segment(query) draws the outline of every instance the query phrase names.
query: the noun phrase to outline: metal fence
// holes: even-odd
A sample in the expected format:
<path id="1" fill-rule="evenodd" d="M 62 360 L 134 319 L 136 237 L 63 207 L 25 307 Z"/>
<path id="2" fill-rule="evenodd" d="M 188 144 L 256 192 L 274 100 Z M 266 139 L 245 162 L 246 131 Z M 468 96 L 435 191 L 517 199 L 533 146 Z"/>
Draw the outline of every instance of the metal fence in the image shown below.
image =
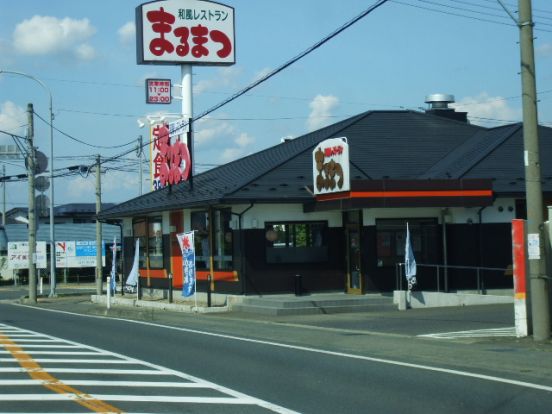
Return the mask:
<path id="1" fill-rule="evenodd" d="M 485 282 L 490 273 L 506 275 L 511 275 L 511 268 L 478 267 L 470 266 L 458 266 L 429 264 L 416 264 L 417 268 L 422 268 L 434 269 L 434 275 L 432 276 L 424 272 L 424 275 L 417 275 L 416 278 L 419 285 L 424 282 L 429 278 L 436 288 L 436 292 L 449 292 L 450 281 L 449 274 L 451 270 L 462 272 L 468 280 L 467 284 L 473 287 L 480 294 L 485 293 L 487 284 Z M 396 288 L 403 291 L 403 282 L 407 285 L 404 268 L 406 263 L 396 263 Z M 513 277 L 508 284 L 508 288 L 513 288 Z"/>

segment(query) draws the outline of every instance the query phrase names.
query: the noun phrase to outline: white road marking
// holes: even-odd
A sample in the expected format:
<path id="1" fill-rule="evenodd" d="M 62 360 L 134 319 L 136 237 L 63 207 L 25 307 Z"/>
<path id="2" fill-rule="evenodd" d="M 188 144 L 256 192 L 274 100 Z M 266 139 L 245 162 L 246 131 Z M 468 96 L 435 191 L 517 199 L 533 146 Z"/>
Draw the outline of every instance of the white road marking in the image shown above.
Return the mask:
<path id="1" fill-rule="evenodd" d="M 143 321 L 137 321 L 120 318 L 109 318 L 104 316 L 92 315 L 84 315 L 76 313 L 51 309 L 39 308 L 21 304 L 13 304 L 16 306 L 26 307 L 34 310 L 58 313 L 67 314 L 79 317 L 101 319 L 118 320 L 130 323 L 189 333 L 232 340 L 269 346 L 287 349 L 291 349 L 320 354 L 385 364 L 440 373 L 472 378 L 517 386 L 550 392 L 552 391 L 552 386 L 545 385 L 481 374 L 465 371 L 449 369 L 426 365 L 410 363 L 394 360 L 357 355 L 325 350 L 316 348 L 293 345 L 271 341 L 259 340 L 192 329 L 162 325 Z"/>
<path id="2" fill-rule="evenodd" d="M 26 353 L 32 355 L 67 355 L 65 356 L 72 355 L 78 355 L 82 356 L 87 355 L 98 355 L 98 353 L 97 352 L 87 351 L 13 351 L 13 353 Z M 12 352 L 6 351 L 0 351 L 0 354 L 12 354 Z"/>
<path id="3" fill-rule="evenodd" d="M 203 384 L 188 382 L 147 381 L 116 381 L 100 380 L 96 381 L 92 380 L 63 380 L 63 384 L 74 386 L 94 386 L 117 387 L 140 387 L 163 388 L 206 388 Z M 47 384 L 47 381 L 29 379 L 27 380 L 0 380 L 0 386 L 33 386 Z"/>
<path id="4" fill-rule="evenodd" d="M 138 369 L 134 370 L 101 369 L 89 369 L 67 368 L 60 368 L 50 367 L 46 368 L 42 367 L 41 370 L 46 371 L 49 373 L 65 373 L 88 374 L 122 375 L 145 375 L 154 376 L 171 375 L 167 373 L 162 371 L 142 370 Z M 24 368 L 17 367 L 13 368 L 0 368 L 0 373 L 28 372 L 28 369 Z"/>
<path id="5" fill-rule="evenodd" d="M 131 362 L 127 361 L 100 359 L 70 359 L 62 358 L 64 359 L 48 358 L 33 358 L 34 361 L 40 363 L 68 363 L 91 364 L 134 364 Z M 12 362 L 15 361 L 11 358 L 0 358 L 0 362 Z"/>
<path id="6" fill-rule="evenodd" d="M 430 338 L 439 339 L 449 339 L 472 338 L 497 337 L 516 337 L 515 327 L 508 327 L 506 328 L 491 328 L 487 329 L 473 330 L 453 332 L 439 333 L 418 335 L 418 337 Z"/>
<path id="7" fill-rule="evenodd" d="M 49 401 L 86 400 L 115 401 L 153 403 L 161 402 L 233 405 L 255 405 L 280 414 L 298 414 L 296 412 L 204 380 L 174 370 L 93 347 L 27 330 L 23 331 L 45 338 L 53 342 L 62 342 L 63 345 L 52 344 L 40 346 L 49 348 L 70 347 L 81 350 L 74 352 L 88 352 L 103 357 L 102 359 L 33 359 L 36 363 L 43 362 L 62 363 L 82 361 L 89 363 L 134 364 L 148 369 L 87 369 L 48 367 L 40 367 L 35 369 L 49 373 L 60 373 L 129 375 L 136 379 L 140 376 L 157 376 L 176 377 L 180 381 L 133 381 L 71 380 L 55 379 L 55 381 L 45 381 L 29 379 L 23 380 L 0 380 L 0 384 L 3 388 L 11 386 L 33 386 L 57 383 L 68 385 L 118 387 L 138 387 L 143 390 L 145 386 L 160 389 L 175 388 L 206 389 L 223 394 L 223 397 L 203 396 L 169 396 L 159 395 L 149 396 L 129 394 L 116 395 L 81 393 L 77 394 L 67 393 L 52 394 L 48 393 L 38 394 L 0 394 L 0 401 Z M 31 370 L 20 367 L 0 368 L 0 373 L 27 373 Z M 0 323 L 0 331 L 9 337 L 9 326 Z M 39 345 L 22 344 L 20 347 L 25 349 L 29 347 L 35 347 Z M 19 349 L 19 341 L 14 340 L 15 344 L 11 346 Z M 63 352 L 46 350 L 33 353 Z M 5 347 L 9 348 L 10 344 L 0 343 L 0 347 Z M 15 361 L 15 359 L 2 358 L 0 361 Z M 72 355 L 70 351 L 62 355 Z M 33 352 L 29 351 L 31 357 Z"/>
<path id="8" fill-rule="evenodd" d="M 128 395 L 115 395 L 89 394 L 85 396 L 80 395 L 77 397 L 72 394 L 0 394 L 0 401 L 65 401 L 78 399 L 89 400 L 137 402 L 152 402 L 175 403 L 189 403 L 212 404 L 249 405 L 256 405 L 258 401 L 254 398 L 216 397 L 196 397 L 158 396 Z"/>

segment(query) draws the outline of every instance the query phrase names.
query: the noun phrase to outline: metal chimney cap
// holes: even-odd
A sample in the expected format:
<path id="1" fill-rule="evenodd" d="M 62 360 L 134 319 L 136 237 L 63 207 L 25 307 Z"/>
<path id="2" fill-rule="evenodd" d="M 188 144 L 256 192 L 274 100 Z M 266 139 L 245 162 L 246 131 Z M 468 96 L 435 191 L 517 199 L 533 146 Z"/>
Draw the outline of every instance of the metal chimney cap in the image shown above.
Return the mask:
<path id="1" fill-rule="evenodd" d="M 455 101 L 454 95 L 450 94 L 430 94 L 432 95 L 427 95 L 425 99 L 425 103 L 433 103 L 437 102 L 448 103 L 454 103 Z"/>

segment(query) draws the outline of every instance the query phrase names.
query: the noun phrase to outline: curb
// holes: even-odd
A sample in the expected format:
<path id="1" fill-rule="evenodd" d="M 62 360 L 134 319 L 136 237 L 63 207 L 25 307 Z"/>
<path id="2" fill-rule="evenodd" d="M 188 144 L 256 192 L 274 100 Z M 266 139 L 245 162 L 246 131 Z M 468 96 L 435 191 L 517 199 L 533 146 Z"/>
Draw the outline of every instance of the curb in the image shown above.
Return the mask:
<path id="1" fill-rule="evenodd" d="M 160 310 L 166 310 L 187 313 L 224 313 L 229 311 L 228 306 L 218 306 L 214 307 L 198 306 L 197 307 L 193 304 L 183 304 L 152 301 L 133 299 L 128 299 L 117 297 L 111 297 L 110 306 L 117 306 L 141 308 L 148 308 Z M 90 298 L 92 303 L 104 305 L 107 307 L 107 295 L 91 295 Z"/>

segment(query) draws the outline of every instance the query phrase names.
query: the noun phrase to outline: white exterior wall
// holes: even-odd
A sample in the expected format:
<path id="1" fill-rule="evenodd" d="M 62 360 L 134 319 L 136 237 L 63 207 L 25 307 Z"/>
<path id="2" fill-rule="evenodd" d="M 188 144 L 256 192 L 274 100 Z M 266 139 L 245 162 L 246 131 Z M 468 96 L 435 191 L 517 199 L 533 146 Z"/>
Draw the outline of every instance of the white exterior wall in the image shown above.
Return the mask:
<path id="1" fill-rule="evenodd" d="M 248 204 L 230 206 L 233 213 L 231 225 L 232 229 L 238 229 L 238 214 L 243 213 L 242 220 L 242 229 L 264 229 L 265 222 L 278 221 L 314 221 L 321 220 L 328 221 L 329 227 L 342 227 L 342 211 L 328 211 L 304 213 L 302 204 L 255 204 L 250 209 Z M 446 223 L 453 224 L 479 223 L 479 212 L 481 212 L 482 223 L 510 223 L 515 216 L 515 199 L 496 199 L 492 206 L 482 208 L 478 207 L 455 207 L 446 209 Z M 374 226 L 377 219 L 408 218 L 437 218 L 440 224 L 442 221 L 443 208 L 363 208 L 363 226 Z M 205 208 L 183 209 L 184 230 L 188 230 L 191 226 L 191 211 L 205 211 Z M 123 223 L 123 233 L 126 238 L 132 236 L 132 218 L 124 218 Z M 171 230 L 170 225 L 170 212 L 162 212 L 163 222 L 163 234 L 168 234 Z"/>
<path id="2" fill-rule="evenodd" d="M 481 221 L 483 224 L 492 223 L 510 223 L 515 217 L 515 199 L 497 199 L 493 205 L 484 208 L 478 207 L 456 207 L 445 209 L 446 215 L 445 214 L 447 224 L 456 224 L 479 223 L 479 212 L 481 212 Z M 375 225 L 376 219 L 407 218 L 437 218 L 440 224 L 442 221 L 443 208 L 377 208 L 375 209 L 363 209 L 363 218 L 365 226 Z"/>

